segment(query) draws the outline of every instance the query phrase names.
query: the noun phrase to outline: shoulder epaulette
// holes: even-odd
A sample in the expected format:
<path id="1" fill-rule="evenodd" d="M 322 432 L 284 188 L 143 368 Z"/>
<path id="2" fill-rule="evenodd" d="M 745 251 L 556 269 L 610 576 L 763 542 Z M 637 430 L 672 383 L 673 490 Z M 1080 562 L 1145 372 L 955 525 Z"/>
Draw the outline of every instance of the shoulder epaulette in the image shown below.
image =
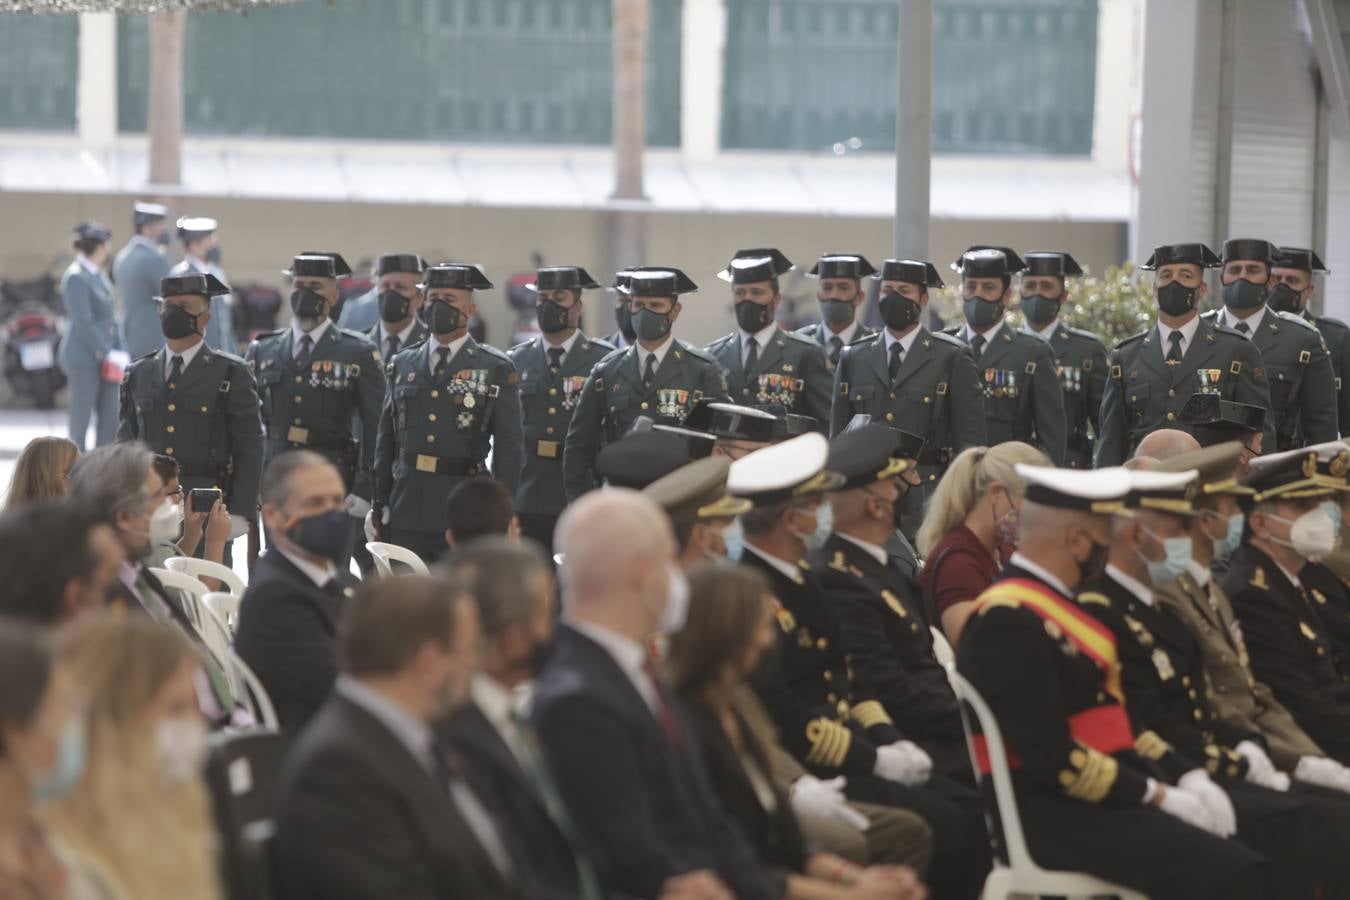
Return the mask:
<path id="1" fill-rule="evenodd" d="M 966 348 L 968 345 L 955 335 L 959 332 L 959 326 L 955 329 L 951 329 L 934 332 L 930 332 L 933 338 L 959 348 Z"/>
<path id="2" fill-rule="evenodd" d="M 1245 341 L 1248 340 L 1247 336 L 1222 324 L 1216 318 L 1206 319 L 1216 334 L 1224 335 L 1229 338 L 1233 338 Z"/>
<path id="3" fill-rule="evenodd" d="M 606 354 L 617 348 L 607 340 L 602 338 L 590 337 L 583 337 L 583 347 L 600 349 Z"/>
<path id="4" fill-rule="evenodd" d="M 508 355 L 511 355 L 523 350 L 533 343 L 534 339 L 532 338 L 518 343 L 514 345 L 507 350 Z"/>
<path id="5" fill-rule="evenodd" d="M 254 338 L 255 342 L 263 339 L 275 337 L 289 330 L 288 328 L 280 328 L 260 333 Z"/>
<path id="6" fill-rule="evenodd" d="M 1111 606 L 1109 598 L 1102 594 L 1097 592 L 1084 592 L 1076 596 L 1075 600 L 1081 604 L 1087 604 Z"/>
<path id="7" fill-rule="evenodd" d="M 497 358 L 504 361 L 511 361 L 507 353 L 490 344 L 478 342 L 476 347 L 486 354 Z"/>
<path id="8" fill-rule="evenodd" d="M 954 336 L 958 335 L 962 329 L 962 325 L 955 325 L 940 330 L 940 333 L 945 335 Z"/>
<path id="9" fill-rule="evenodd" d="M 1114 349 L 1118 350 L 1144 338 L 1152 329 L 1148 329 L 1125 338 L 1121 340 L 1115 345 Z"/>
<path id="10" fill-rule="evenodd" d="M 731 333 L 720 337 L 714 340 L 707 345 L 707 349 L 711 350 L 714 347 L 721 347 L 737 337 L 736 331 Z"/>
<path id="11" fill-rule="evenodd" d="M 686 344 L 682 344 L 672 349 L 682 349 L 690 355 L 707 363 L 714 365 L 720 365 L 714 357 L 704 349 L 693 347 Z"/>
<path id="12" fill-rule="evenodd" d="M 1104 348 L 1105 344 L 1099 336 L 1089 331 L 1069 326 L 1064 326 L 1065 331 L 1074 336 L 1092 341 L 1094 343 L 1100 345 Z"/>
<path id="13" fill-rule="evenodd" d="M 849 567 L 845 560 L 844 555 L 842 551 L 836 551 L 828 564 L 829 568 L 842 573 L 848 573 Z"/>
<path id="14" fill-rule="evenodd" d="M 1335 330 L 1350 330 L 1350 325 L 1339 319 L 1323 316 L 1315 316 L 1315 324 L 1320 327 L 1329 327 Z"/>
<path id="15" fill-rule="evenodd" d="M 372 343 L 369 333 L 361 331 L 340 327 L 336 327 L 335 330 L 339 334 L 358 339 L 363 342 Z"/>
<path id="16" fill-rule="evenodd" d="M 860 336 L 849 342 L 845 347 L 854 347 L 866 344 L 871 344 L 878 340 L 882 340 L 879 332 Z"/>
<path id="17" fill-rule="evenodd" d="M 250 368 L 249 364 L 242 356 L 224 351 L 218 350 L 213 350 L 212 355 L 219 358 L 236 367 Z"/>
<path id="18" fill-rule="evenodd" d="M 791 342 L 805 344 L 809 346 L 822 346 L 814 338 L 808 337 L 795 331 L 783 329 L 779 329 L 779 335 Z"/>

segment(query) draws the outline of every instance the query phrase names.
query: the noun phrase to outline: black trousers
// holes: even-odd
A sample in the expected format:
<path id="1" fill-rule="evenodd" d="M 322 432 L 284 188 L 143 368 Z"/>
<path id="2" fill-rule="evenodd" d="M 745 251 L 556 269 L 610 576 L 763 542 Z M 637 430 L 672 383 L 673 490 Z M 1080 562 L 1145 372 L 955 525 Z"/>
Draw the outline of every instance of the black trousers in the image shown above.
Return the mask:
<path id="1" fill-rule="evenodd" d="M 517 513 L 521 536 L 536 542 L 545 550 L 551 565 L 554 553 L 553 542 L 554 531 L 559 517 L 557 514 L 537 513 Z"/>
<path id="2" fill-rule="evenodd" d="M 386 525 L 385 532 L 386 541 L 413 551 L 429 566 L 447 553 L 444 533 L 393 528 Z"/>

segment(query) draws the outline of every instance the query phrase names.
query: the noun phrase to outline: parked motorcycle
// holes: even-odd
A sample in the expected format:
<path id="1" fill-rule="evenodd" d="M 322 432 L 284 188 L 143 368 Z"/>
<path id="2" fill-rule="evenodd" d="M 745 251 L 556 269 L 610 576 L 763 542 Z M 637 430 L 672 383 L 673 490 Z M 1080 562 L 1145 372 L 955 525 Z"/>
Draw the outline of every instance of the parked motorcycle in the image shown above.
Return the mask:
<path id="1" fill-rule="evenodd" d="M 30 397 L 37 408 L 47 410 L 56 407 L 55 396 L 68 382 L 57 362 L 57 352 L 65 326 L 56 278 L 49 272 L 36 278 L 24 281 L 0 281 L 0 316 L 4 317 L 0 330 L 0 338 L 3 342 L 3 365 L 5 376 L 16 395 Z"/>

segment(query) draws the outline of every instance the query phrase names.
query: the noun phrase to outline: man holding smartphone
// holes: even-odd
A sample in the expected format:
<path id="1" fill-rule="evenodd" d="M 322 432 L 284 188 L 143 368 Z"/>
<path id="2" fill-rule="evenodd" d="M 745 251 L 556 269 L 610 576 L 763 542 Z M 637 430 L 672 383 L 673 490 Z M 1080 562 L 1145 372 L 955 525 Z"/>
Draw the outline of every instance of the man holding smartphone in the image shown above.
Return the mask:
<path id="1" fill-rule="evenodd" d="M 243 535 L 257 511 L 263 454 L 263 440 L 258 395 L 252 370 L 239 356 L 213 349 L 203 342 L 213 297 L 229 290 L 212 274 L 192 273 L 163 278 L 160 287 L 160 322 L 167 346 L 135 361 L 127 371 L 121 390 L 119 441 L 138 440 L 179 463 L 180 482 L 194 509 L 209 511 L 212 499 L 197 491 L 213 488 L 223 499 L 232 517 L 230 540 Z M 227 545 L 224 563 L 231 563 Z"/>

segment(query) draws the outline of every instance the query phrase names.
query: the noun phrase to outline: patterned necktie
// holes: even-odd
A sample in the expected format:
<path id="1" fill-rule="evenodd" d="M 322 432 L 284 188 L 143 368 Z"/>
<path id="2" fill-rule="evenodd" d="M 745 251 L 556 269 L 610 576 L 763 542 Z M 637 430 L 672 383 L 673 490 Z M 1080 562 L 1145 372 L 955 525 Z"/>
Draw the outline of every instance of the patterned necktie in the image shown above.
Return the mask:
<path id="1" fill-rule="evenodd" d="M 971 341 L 971 346 L 975 357 L 978 358 L 982 353 L 982 351 L 986 343 L 986 340 L 983 335 L 976 334 Z"/>
<path id="2" fill-rule="evenodd" d="M 171 358 L 168 376 L 168 383 L 171 390 L 175 385 L 176 381 L 181 377 L 183 366 L 183 358 L 179 355 L 175 355 Z"/>
<path id="3" fill-rule="evenodd" d="M 448 365 L 450 352 L 448 347 L 442 347 L 437 350 L 438 356 L 438 360 L 433 370 L 433 374 L 438 376 L 444 372 Z"/>
<path id="4" fill-rule="evenodd" d="M 303 334 L 300 340 L 300 348 L 295 359 L 296 365 L 302 367 L 308 362 L 313 341 L 312 337 L 308 334 Z"/>
<path id="5" fill-rule="evenodd" d="M 832 364 L 837 364 L 842 351 L 843 343 L 841 338 L 836 335 L 830 338 L 830 344 L 829 359 Z"/>
<path id="6" fill-rule="evenodd" d="M 890 377 L 892 382 L 896 380 L 901 369 L 903 352 L 903 347 L 899 341 L 894 341 L 891 345 L 890 351 L 889 370 Z"/>
<path id="7" fill-rule="evenodd" d="M 1182 361 L 1183 355 L 1181 344 L 1184 337 L 1180 331 L 1174 330 L 1169 334 L 1168 339 L 1171 346 L 1166 357 L 1166 361 L 1170 364 L 1178 364 Z"/>
<path id="8" fill-rule="evenodd" d="M 656 370 L 656 358 L 654 353 L 648 353 L 643 376 L 643 385 L 645 390 L 651 386 Z"/>
<path id="9" fill-rule="evenodd" d="M 547 350 L 549 372 L 551 376 L 555 377 L 559 374 L 564 353 L 563 347 L 552 347 Z"/>
<path id="10" fill-rule="evenodd" d="M 746 373 L 752 372 L 758 361 L 759 351 L 757 340 L 755 337 L 749 337 L 747 344 L 748 348 L 745 361 L 744 369 Z"/>
<path id="11" fill-rule="evenodd" d="M 387 339 L 387 348 L 385 356 L 386 361 L 391 360 L 400 348 L 401 341 L 398 335 L 390 335 Z"/>

